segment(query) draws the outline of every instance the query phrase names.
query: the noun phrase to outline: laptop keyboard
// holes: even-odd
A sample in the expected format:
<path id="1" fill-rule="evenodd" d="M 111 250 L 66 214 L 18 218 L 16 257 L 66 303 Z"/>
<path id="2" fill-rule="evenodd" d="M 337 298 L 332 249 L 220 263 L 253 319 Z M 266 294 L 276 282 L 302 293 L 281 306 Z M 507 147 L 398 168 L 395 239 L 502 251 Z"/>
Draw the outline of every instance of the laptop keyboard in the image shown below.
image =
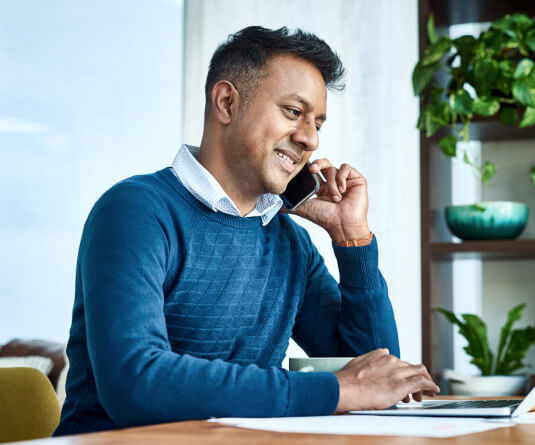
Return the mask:
<path id="1" fill-rule="evenodd" d="M 515 408 L 522 402 L 519 400 L 478 400 L 476 401 L 459 401 L 448 403 L 438 403 L 435 405 L 431 405 L 425 406 L 425 409 L 448 409 L 453 408 L 457 409 L 462 408 L 497 408 L 508 407 Z"/>

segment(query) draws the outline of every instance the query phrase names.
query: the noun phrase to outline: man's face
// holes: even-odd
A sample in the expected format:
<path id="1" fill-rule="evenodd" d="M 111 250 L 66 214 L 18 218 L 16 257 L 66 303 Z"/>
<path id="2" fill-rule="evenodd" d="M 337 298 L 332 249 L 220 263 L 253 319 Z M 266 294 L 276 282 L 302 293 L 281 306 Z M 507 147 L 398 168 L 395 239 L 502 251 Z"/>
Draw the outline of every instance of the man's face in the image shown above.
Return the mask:
<path id="1" fill-rule="evenodd" d="M 325 119 L 327 93 L 324 81 L 318 69 L 307 61 L 291 56 L 284 55 L 272 58 L 268 63 L 268 75 L 260 80 L 249 107 L 240 107 L 237 118 L 230 124 L 226 150 L 233 176 L 239 178 L 248 194 L 257 196 L 264 193 L 280 194 L 285 190 L 288 183 L 303 167 L 319 144 L 318 131 Z"/>

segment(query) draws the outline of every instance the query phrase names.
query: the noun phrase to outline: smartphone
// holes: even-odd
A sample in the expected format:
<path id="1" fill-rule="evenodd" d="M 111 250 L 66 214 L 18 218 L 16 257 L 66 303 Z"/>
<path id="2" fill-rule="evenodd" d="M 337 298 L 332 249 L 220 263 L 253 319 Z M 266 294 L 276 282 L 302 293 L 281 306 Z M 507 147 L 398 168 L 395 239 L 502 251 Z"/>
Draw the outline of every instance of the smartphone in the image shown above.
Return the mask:
<path id="1" fill-rule="evenodd" d="M 286 210 L 291 212 L 296 210 L 301 205 L 317 193 L 320 187 L 320 182 L 317 174 L 314 174 L 309 171 L 310 162 L 307 162 L 300 172 L 289 182 L 285 191 L 280 195 Z"/>

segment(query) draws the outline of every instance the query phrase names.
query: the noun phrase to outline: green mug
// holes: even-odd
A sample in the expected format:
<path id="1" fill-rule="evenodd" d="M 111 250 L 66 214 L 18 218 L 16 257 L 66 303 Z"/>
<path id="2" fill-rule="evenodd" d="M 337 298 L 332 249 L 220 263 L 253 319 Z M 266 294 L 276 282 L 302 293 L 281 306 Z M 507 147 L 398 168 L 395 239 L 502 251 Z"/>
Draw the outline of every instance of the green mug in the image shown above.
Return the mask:
<path id="1" fill-rule="evenodd" d="M 289 358 L 289 371 L 310 372 L 335 372 L 343 368 L 347 363 L 353 359 L 352 357 L 310 357 L 306 358 Z"/>

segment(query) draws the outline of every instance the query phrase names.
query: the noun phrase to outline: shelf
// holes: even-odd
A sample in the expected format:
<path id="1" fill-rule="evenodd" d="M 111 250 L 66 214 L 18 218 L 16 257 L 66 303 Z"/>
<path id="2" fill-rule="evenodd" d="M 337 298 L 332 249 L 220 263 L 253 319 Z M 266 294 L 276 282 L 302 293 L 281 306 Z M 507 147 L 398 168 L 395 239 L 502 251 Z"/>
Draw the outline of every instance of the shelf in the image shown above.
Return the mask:
<path id="1" fill-rule="evenodd" d="M 478 140 L 483 142 L 488 141 L 518 140 L 527 139 L 535 139 L 535 127 L 521 128 L 510 126 L 506 126 L 499 121 L 487 120 L 472 122 L 470 129 L 470 138 L 473 140 Z"/>
<path id="2" fill-rule="evenodd" d="M 513 126 L 503 125 L 499 119 L 487 119 L 477 119 L 471 122 L 470 127 L 470 140 L 485 142 L 511 140 L 524 140 L 535 139 L 535 126 L 524 128 L 520 128 Z M 439 138 L 450 133 L 450 128 L 443 128 L 437 133 Z M 457 124 L 456 126 L 457 130 L 461 130 L 463 124 Z"/>
<path id="3" fill-rule="evenodd" d="M 438 140 L 452 130 L 443 128 L 429 139 L 420 132 L 421 262 L 422 315 L 422 361 L 433 374 L 447 367 L 452 367 L 455 347 L 452 329 L 442 330 L 432 316 L 432 308 L 437 306 L 454 307 L 456 293 L 453 261 L 459 259 L 474 259 L 488 261 L 515 261 L 522 260 L 535 261 L 535 239 L 525 239 L 494 241 L 432 242 L 433 239 L 449 240 L 445 226 L 436 227 L 436 209 L 439 202 L 446 203 L 451 202 L 452 179 L 451 164 L 444 159 L 437 148 Z M 535 18 L 535 0 L 418 0 L 418 39 L 420 60 L 428 47 L 427 26 L 429 14 L 433 14 L 438 35 L 447 35 L 449 27 L 463 24 L 492 22 L 510 13 L 521 12 Z M 522 129 L 503 125 L 497 116 L 482 118 L 476 116 L 470 127 L 470 140 L 484 142 L 499 141 L 528 140 L 523 145 L 535 146 L 535 128 Z M 420 113 L 426 104 L 420 102 Z M 441 78 L 436 78 L 437 83 L 441 84 Z M 515 283 L 503 283 L 508 286 Z"/>
<path id="4" fill-rule="evenodd" d="M 431 243 L 431 253 L 434 258 L 438 260 L 465 259 L 489 259 L 493 260 L 508 259 L 535 259 L 535 239 L 526 239 L 524 240 L 504 240 L 482 241 L 466 241 L 458 243 L 447 242 L 443 243 Z"/>
<path id="5" fill-rule="evenodd" d="M 447 1 L 441 0 L 429 0 L 430 9 L 434 12 L 435 22 L 438 27 L 444 27 L 457 24 L 489 22 L 503 16 L 508 13 L 517 12 L 526 12 L 533 11 L 533 0 L 451 0 Z"/>

